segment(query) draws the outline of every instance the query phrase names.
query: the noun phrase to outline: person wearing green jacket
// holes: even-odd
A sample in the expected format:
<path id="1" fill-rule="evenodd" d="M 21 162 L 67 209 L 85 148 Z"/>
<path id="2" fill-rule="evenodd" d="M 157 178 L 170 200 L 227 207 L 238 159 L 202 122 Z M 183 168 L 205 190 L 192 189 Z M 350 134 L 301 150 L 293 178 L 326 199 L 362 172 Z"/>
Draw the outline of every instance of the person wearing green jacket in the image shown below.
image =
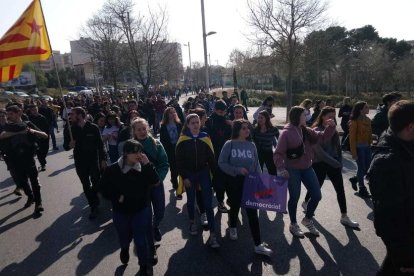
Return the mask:
<path id="1" fill-rule="evenodd" d="M 148 122 L 144 119 L 138 118 L 131 122 L 134 138 L 142 144 L 144 153 L 148 156 L 149 159 L 155 166 L 156 171 L 160 180 L 160 185 L 153 188 L 151 192 L 151 200 L 153 211 L 153 235 L 155 241 L 160 241 L 162 237 L 159 226 L 164 216 L 165 210 L 165 195 L 163 182 L 168 172 L 169 168 L 168 157 L 163 146 L 160 141 L 155 139 L 150 135 Z"/>

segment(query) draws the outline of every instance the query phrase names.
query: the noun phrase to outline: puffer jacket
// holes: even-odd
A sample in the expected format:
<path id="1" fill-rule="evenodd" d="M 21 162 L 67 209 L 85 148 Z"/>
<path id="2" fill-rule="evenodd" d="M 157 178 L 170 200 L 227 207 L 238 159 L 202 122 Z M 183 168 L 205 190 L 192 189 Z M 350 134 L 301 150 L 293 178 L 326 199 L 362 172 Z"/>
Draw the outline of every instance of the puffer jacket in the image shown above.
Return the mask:
<path id="1" fill-rule="evenodd" d="M 368 174 L 370 189 L 373 197 L 374 207 L 374 224 L 377 235 L 381 237 L 386 245 L 393 253 L 393 260 L 399 262 L 399 267 L 414 267 L 414 157 L 414 142 L 408 143 L 398 138 L 391 130 L 387 130 L 382 136 L 377 146 L 374 147 L 373 159 Z"/>

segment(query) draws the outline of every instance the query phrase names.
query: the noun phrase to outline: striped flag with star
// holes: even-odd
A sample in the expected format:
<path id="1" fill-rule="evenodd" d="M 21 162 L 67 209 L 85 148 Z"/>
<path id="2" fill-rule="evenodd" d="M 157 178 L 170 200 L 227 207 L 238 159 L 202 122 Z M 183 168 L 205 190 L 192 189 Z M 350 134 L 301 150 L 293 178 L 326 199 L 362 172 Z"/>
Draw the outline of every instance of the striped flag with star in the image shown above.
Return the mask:
<path id="1" fill-rule="evenodd" d="M 19 76 L 21 72 L 23 64 L 46 60 L 50 57 L 52 51 L 50 45 L 40 1 L 41 0 L 33 0 L 20 17 L 9 29 L 0 40 L 0 82 L 5 82 L 13 79 Z"/>

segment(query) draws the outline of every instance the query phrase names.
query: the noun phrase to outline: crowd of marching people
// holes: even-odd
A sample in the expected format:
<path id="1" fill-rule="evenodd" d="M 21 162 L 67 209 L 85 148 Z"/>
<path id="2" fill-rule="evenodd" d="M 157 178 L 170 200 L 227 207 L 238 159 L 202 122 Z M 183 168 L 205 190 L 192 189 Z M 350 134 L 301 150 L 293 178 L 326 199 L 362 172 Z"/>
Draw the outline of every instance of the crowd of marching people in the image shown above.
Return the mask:
<path id="1" fill-rule="evenodd" d="M 224 91 L 221 98 L 215 93 L 200 93 L 189 96 L 183 105 L 179 105 L 179 95 L 172 95 L 168 101 L 161 94 L 153 93 L 138 101 L 99 96 L 68 98 L 51 103 L 45 101 L 27 105 L 12 103 L 0 111 L 0 138 L 1 152 L 16 186 L 15 194 L 21 196 L 23 192 L 27 196 L 26 209 L 35 203 L 35 214 L 40 216 L 43 211 L 38 173 L 46 170 L 46 158 L 51 137 L 53 150 L 58 150 L 55 137 L 58 115 L 64 122 L 64 150 L 73 150 L 75 168 L 90 208 L 89 219 L 99 216 L 100 195 L 112 203 L 113 222 L 118 234 L 121 249 L 120 259 L 123 264 L 129 263 L 130 242 L 134 241 L 139 262 L 141 275 L 151 274 L 152 268 L 157 262 L 156 243 L 162 240 L 162 223 L 165 211 L 165 186 L 171 186 L 175 193 L 175 200 L 186 200 L 189 235 L 198 235 L 200 229 L 207 229 L 210 234 L 207 244 L 212 248 L 220 248 L 220 239 L 214 214 L 215 200 L 218 212 L 228 213 L 228 235 L 231 240 L 238 240 L 238 221 L 245 177 L 252 173 L 266 171 L 270 174 L 287 179 L 289 196 L 288 211 L 290 222 L 289 230 L 294 237 L 304 237 L 304 230 L 315 236 L 321 235 L 313 221 L 318 204 L 322 198 L 321 188 L 327 176 L 335 189 L 340 213 L 337 220 L 346 227 L 358 228 L 360 224 L 349 217 L 344 186 L 348 181 L 343 179 L 343 152 L 348 150 L 357 164 L 356 176 L 349 179 L 349 183 L 359 196 L 373 199 L 376 231 L 386 245 L 388 253 L 378 275 L 396 275 L 414 272 L 414 103 L 400 99 L 401 95 L 395 92 L 386 94 L 374 117 L 370 120 L 368 103 L 360 101 L 352 104 L 350 98 L 345 98 L 340 105 L 339 114 L 342 139 L 337 127 L 335 105 L 331 102 L 305 100 L 290 110 L 288 124 L 280 128 L 272 124 L 274 100 L 270 95 L 253 114 L 253 121 L 248 121 L 247 92 L 243 90 L 230 96 Z M 273 251 L 262 239 L 257 209 L 245 208 L 255 253 L 269 257 Z M 297 216 L 298 203 L 306 213 L 299 224 Z M 304 201 L 299 203 L 302 182 L 307 191 Z M 40 165 L 36 167 L 35 154 Z"/>

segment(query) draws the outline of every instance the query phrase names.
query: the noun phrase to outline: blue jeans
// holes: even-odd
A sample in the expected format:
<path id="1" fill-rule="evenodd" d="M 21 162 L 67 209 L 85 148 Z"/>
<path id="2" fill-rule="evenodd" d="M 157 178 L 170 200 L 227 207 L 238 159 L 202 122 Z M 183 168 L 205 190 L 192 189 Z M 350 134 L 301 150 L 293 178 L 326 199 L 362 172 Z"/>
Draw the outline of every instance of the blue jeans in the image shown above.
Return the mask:
<path id="1" fill-rule="evenodd" d="M 116 145 L 108 145 L 108 150 L 110 162 L 111 164 L 117 162 L 117 161 L 119 158 L 118 146 Z"/>
<path id="2" fill-rule="evenodd" d="M 54 130 L 55 128 L 52 124 L 49 128 L 49 133 L 52 143 L 53 148 L 56 148 L 57 144 L 56 146 L 56 139 Z"/>
<path id="3" fill-rule="evenodd" d="M 150 207 L 146 207 L 135 214 L 125 214 L 114 211 L 113 214 L 113 222 L 118 234 L 119 239 L 120 243 L 121 249 L 128 248 L 133 238 L 137 251 L 138 260 L 140 266 L 144 266 L 152 263 L 152 261 L 155 250 L 152 233 L 151 220 L 151 211 Z"/>
<path id="4" fill-rule="evenodd" d="M 158 228 L 164 216 L 165 212 L 165 195 L 164 186 L 162 182 L 157 186 L 153 187 L 151 193 L 151 200 L 153 211 L 153 226 Z"/>
<path id="5" fill-rule="evenodd" d="M 357 171 L 357 175 L 359 186 L 360 187 L 365 187 L 364 180 L 364 178 L 370 166 L 372 155 L 371 149 L 369 145 L 365 144 L 358 144 L 357 147 L 357 167 L 358 167 Z"/>
<path id="6" fill-rule="evenodd" d="M 306 218 L 311 219 L 314 215 L 314 213 L 322 196 L 321 195 L 320 186 L 316 175 L 312 167 L 305 169 L 287 169 L 289 173 L 288 187 L 289 193 L 288 209 L 290 218 L 292 224 L 297 223 L 296 215 L 297 211 L 297 205 L 300 197 L 301 191 L 301 183 L 303 182 L 310 195 L 310 199 L 307 206 Z"/>
<path id="7" fill-rule="evenodd" d="M 195 201 L 196 189 L 198 189 L 200 184 L 202 194 L 203 202 L 205 206 L 206 213 L 210 232 L 215 232 L 215 225 L 214 212 L 212 206 L 212 192 L 210 174 L 208 169 L 203 170 L 195 173 L 189 173 L 188 178 L 191 183 L 191 187 L 187 188 L 186 186 L 187 200 L 187 207 L 190 220 L 193 221 L 195 216 Z"/>

